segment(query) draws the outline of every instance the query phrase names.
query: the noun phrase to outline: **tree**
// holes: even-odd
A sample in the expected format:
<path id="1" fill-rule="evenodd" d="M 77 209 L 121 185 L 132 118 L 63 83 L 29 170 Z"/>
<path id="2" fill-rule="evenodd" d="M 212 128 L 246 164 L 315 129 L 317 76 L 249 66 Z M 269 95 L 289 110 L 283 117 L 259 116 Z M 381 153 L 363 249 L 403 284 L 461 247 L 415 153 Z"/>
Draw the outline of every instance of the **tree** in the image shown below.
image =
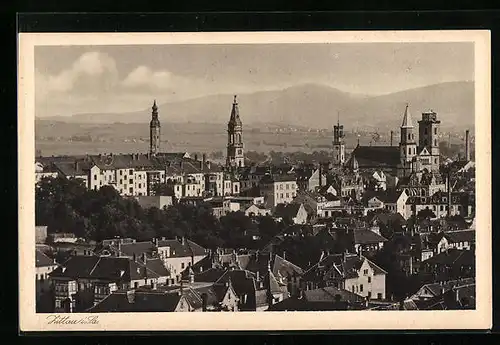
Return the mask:
<path id="1" fill-rule="evenodd" d="M 420 210 L 417 214 L 417 218 L 420 220 L 427 219 L 431 219 L 436 218 L 436 216 L 433 211 L 428 208 L 427 208 Z"/>
<path id="2" fill-rule="evenodd" d="M 174 190 L 174 182 L 169 180 L 167 183 L 157 183 L 152 186 L 152 194 L 156 196 L 173 196 L 175 195 Z"/>

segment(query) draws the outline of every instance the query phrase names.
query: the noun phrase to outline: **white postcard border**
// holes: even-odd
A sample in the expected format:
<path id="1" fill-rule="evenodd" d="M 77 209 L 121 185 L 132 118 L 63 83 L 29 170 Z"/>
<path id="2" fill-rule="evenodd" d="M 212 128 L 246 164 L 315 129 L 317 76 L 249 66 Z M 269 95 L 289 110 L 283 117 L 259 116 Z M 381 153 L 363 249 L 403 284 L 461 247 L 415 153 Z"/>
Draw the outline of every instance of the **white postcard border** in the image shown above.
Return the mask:
<path id="1" fill-rule="evenodd" d="M 492 320 L 491 181 L 491 65 L 490 31 L 485 30 L 446 30 L 442 31 L 353 31 L 331 32 L 292 32 L 142 33 L 20 33 L 18 41 L 18 147 L 19 245 L 19 310 L 21 331 L 132 331 L 261 330 L 319 330 L 408 329 L 490 329 Z M 50 322 L 55 314 L 35 314 L 35 284 L 34 187 L 35 181 L 33 160 L 35 156 L 34 102 L 34 47 L 39 45 L 120 45 L 175 44 L 193 44 L 322 43 L 403 42 L 465 42 L 475 42 L 475 90 L 476 190 L 477 213 L 476 224 L 477 241 L 476 254 L 477 293 L 476 311 L 390 311 L 274 312 L 204 313 L 140 313 L 58 314 L 60 322 Z"/>

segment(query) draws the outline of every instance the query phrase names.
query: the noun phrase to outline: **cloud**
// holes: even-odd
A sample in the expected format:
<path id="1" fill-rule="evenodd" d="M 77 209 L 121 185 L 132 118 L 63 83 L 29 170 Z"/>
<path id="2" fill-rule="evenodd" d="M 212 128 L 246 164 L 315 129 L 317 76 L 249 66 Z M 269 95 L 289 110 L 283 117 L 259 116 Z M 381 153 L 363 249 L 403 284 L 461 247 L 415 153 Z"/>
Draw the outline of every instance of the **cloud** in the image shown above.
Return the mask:
<path id="1" fill-rule="evenodd" d="M 41 98 L 45 98 L 49 93 L 66 93 L 71 91 L 75 91 L 79 93 L 93 93 L 105 91 L 117 83 L 118 78 L 118 74 L 115 60 L 108 55 L 98 52 L 88 52 L 83 54 L 68 68 L 55 75 L 46 74 L 41 71 L 37 71 L 35 80 L 37 92 Z"/>
<path id="2" fill-rule="evenodd" d="M 139 88 L 144 87 L 158 89 L 170 89 L 175 87 L 180 84 L 183 84 L 191 82 L 186 78 L 176 75 L 166 70 L 154 71 L 147 67 L 142 65 L 132 70 L 122 82 L 122 86 L 129 88 Z"/>

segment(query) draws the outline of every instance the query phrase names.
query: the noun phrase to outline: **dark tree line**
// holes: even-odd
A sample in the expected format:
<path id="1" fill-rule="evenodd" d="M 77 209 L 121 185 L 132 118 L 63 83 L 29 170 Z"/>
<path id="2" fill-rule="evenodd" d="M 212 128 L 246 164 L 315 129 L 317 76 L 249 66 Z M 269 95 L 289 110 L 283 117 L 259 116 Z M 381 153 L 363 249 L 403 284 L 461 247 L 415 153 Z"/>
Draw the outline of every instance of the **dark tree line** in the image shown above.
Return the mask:
<path id="1" fill-rule="evenodd" d="M 117 237 L 131 237 L 143 242 L 156 237 L 173 238 L 177 236 L 184 236 L 208 248 L 223 247 L 257 247 L 268 241 L 282 229 L 282 225 L 276 222 L 270 217 L 249 218 L 243 212 L 233 212 L 219 219 L 215 217 L 209 204 L 195 206 L 176 203 L 168 208 L 160 209 L 153 207 L 144 210 L 133 197 L 122 197 L 112 186 L 104 186 L 97 190 L 88 190 L 80 180 L 58 177 L 56 178 L 44 178 L 36 185 L 36 224 L 48 226 L 48 233 L 69 232 L 86 239 L 98 241 Z M 256 233 L 260 238 L 259 242 L 252 238 Z"/>

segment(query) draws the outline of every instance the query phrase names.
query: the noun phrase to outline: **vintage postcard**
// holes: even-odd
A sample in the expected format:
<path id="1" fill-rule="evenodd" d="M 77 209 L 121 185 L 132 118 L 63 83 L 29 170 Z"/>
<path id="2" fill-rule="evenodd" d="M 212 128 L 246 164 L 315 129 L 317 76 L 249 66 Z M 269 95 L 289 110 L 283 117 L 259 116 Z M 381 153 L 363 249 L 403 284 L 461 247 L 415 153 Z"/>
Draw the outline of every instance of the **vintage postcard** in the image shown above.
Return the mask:
<path id="1" fill-rule="evenodd" d="M 473 31 L 413 31 L 201 33 L 19 33 L 19 217 L 20 331 L 272 330 L 483 329 L 491 328 L 492 288 L 491 253 L 490 32 Z"/>

